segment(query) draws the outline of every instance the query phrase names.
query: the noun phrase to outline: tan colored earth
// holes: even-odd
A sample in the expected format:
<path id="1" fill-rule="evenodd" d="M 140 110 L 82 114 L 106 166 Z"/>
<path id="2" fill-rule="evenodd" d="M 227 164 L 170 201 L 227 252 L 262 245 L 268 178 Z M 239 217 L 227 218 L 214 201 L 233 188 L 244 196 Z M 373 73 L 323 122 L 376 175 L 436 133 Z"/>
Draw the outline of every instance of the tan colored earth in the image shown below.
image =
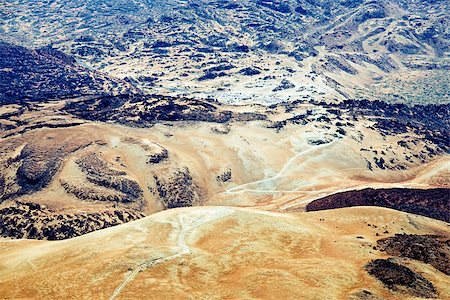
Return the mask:
<path id="1" fill-rule="evenodd" d="M 372 127 L 373 122 L 362 118 L 343 136 L 336 138 L 328 133 L 338 129 L 328 121 L 316 121 L 303 125 L 288 125 L 278 131 L 262 121 L 234 122 L 223 124 L 208 122 L 161 122 L 149 128 L 137 128 L 78 119 L 61 112 L 62 103 L 43 104 L 39 111 L 26 112 L 20 118 L 28 121 L 25 125 L 1 133 L 1 164 L 5 181 L 3 195 L 20 191 L 18 172 L 30 155 L 33 159 L 28 175 L 38 174 L 54 160 L 61 162 L 43 188 L 4 202 L 0 208 L 14 200 L 37 203 L 52 211 L 52 215 L 84 213 L 127 208 L 148 216 L 142 219 L 62 241 L 15 240 L 7 238 L 0 239 L 0 298 L 15 299 L 325 299 L 415 299 L 412 295 L 395 291 L 367 273 L 365 266 L 373 260 L 392 257 L 377 249 L 377 240 L 397 234 L 437 235 L 446 237 L 450 235 L 449 223 L 384 208 L 369 207 L 349 208 L 315 212 L 303 212 L 306 203 L 336 192 L 367 187 L 448 188 L 450 180 L 450 156 L 442 153 L 429 157 L 420 156 L 427 143 L 422 139 L 413 140 L 411 133 L 384 136 Z M 125 203 L 80 197 L 73 189 L 80 189 L 86 195 L 121 196 L 121 191 L 88 180 L 97 171 L 96 179 L 113 174 L 123 182 L 135 182 L 143 191 L 135 202 Z M 439 299 L 450 299 L 450 278 L 430 265 L 411 259 L 394 257 L 395 261 L 432 282 Z M 193 198 L 194 207 L 165 210 L 165 200 L 158 188 L 158 181 L 169 183 L 168 193 L 184 191 Z M 271 121 L 283 120 L 311 109 L 308 103 L 290 112 L 281 112 L 268 115 Z M 391 168 L 371 170 L 368 166 L 382 151 L 387 162 L 396 159 Z M 242 112 L 258 112 L 259 106 L 229 107 Z M 165 152 L 169 155 L 155 163 L 147 161 Z M 1 113 L 14 112 L 18 107 L 6 106 Z M 172 181 L 181 171 L 185 172 L 183 180 Z M 407 166 L 404 170 L 395 169 L 396 164 Z M 79 123 L 65 128 L 63 123 Z M 409 148 L 402 147 L 399 142 L 406 142 Z M 319 109 L 314 113 L 318 116 L 324 112 Z"/>
<path id="2" fill-rule="evenodd" d="M 291 208 L 302 209 L 311 200 L 341 191 L 371 187 L 398 187 L 421 188 L 448 187 L 450 180 L 450 156 L 442 153 L 424 162 L 420 156 L 422 151 L 428 145 L 422 141 L 409 143 L 409 149 L 399 146 L 399 142 L 413 139 L 409 133 L 385 137 L 371 127 L 373 122 L 362 119 L 342 138 L 335 138 L 329 134 L 336 126 L 326 121 L 311 122 L 303 126 L 288 125 L 278 132 L 262 121 L 240 122 L 225 124 L 202 122 L 159 123 L 150 128 L 137 128 L 97 122 L 88 122 L 61 114 L 60 110 L 64 103 L 42 104 L 40 110 L 31 112 L 21 117 L 27 119 L 30 127 L 45 124 L 44 128 L 31 130 L 19 128 L 3 134 L 0 164 L 8 165 L 8 160 L 15 160 L 26 145 L 34 147 L 44 161 L 53 159 L 47 154 L 59 146 L 66 150 L 61 165 L 48 186 L 31 196 L 23 195 L 22 200 L 44 204 L 53 209 L 86 209 L 104 207 L 106 203 L 99 201 L 81 201 L 62 188 L 61 180 L 81 189 L 88 189 L 92 187 L 76 162 L 81 158 L 93 153 L 113 170 L 126 173 L 125 178 L 136 182 L 143 190 L 143 203 L 138 210 L 148 214 L 164 209 L 156 192 L 154 177 L 168 180 L 179 170 L 188 169 L 198 189 L 199 198 L 196 205 L 215 205 L 257 207 L 273 211 L 284 211 Z M 407 170 L 384 169 L 367 169 L 368 161 L 374 166 L 374 159 L 383 153 L 386 161 L 395 161 L 392 166 L 403 164 Z M 315 108 L 305 103 L 289 113 L 280 112 L 269 116 L 271 121 L 288 118 Z M 149 156 L 160 152 L 162 148 L 168 150 L 168 159 L 156 164 L 146 163 Z M 242 112 L 257 112 L 263 108 L 256 106 L 229 106 L 230 110 Z M 45 128 L 54 123 L 59 125 L 78 121 L 81 125 L 65 128 Z M 231 179 L 224 182 L 217 179 L 227 170 L 231 170 Z M 16 169 L 3 167 L 5 176 L 11 178 L 15 176 Z M 111 190 L 96 188 L 98 194 L 111 194 Z M 324 140 L 323 145 L 310 145 L 311 140 Z M 15 109 L 11 106 L 4 106 L 4 113 Z M 362 141 L 358 140 L 357 134 L 362 136 Z M 319 109 L 315 114 L 320 115 Z"/>
<path id="3" fill-rule="evenodd" d="M 265 212 L 252 209 L 221 207 L 198 207 L 177 209 L 161 212 L 137 221 L 63 241 L 0 240 L 0 289 L 3 299 L 27 298 L 92 299 L 276 299 L 346 299 L 357 296 L 362 289 L 385 299 L 414 299 L 406 295 L 388 290 L 378 281 L 365 272 L 364 267 L 370 260 L 387 257 L 385 253 L 372 249 L 378 239 L 396 233 L 449 235 L 449 224 L 443 222 L 382 208 L 350 208 L 310 213 L 284 214 Z M 406 266 L 432 281 L 438 291 L 440 300 L 450 298 L 450 280 L 448 276 L 436 270 L 430 265 L 407 259 L 401 259 Z"/>

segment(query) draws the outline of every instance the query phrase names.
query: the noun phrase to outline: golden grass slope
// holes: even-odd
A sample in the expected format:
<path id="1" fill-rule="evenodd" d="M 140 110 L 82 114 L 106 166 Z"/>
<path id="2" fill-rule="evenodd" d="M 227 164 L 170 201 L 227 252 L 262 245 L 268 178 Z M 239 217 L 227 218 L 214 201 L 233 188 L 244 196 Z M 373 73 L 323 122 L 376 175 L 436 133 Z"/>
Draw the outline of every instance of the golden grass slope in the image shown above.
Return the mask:
<path id="1" fill-rule="evenodd" d="M 450 235 L 448 223 L 387 209 L 362 207 L 310 213 L 284 214 L 265 212 L 252 209 L 221 207 L 196 207 L 164 211 L 134 222 L 99 231 L 65 241 L 0 240 L 0 293 L 4 298 L 77 299 L 107 299 L 111 298 L 126 299 L 345 299 L 354 297 L 364 289 L 385 299 L 405 299 L 409 296 L 387 290 L 379 281 L 366 274 L 363 266 L 372 259 L 388 257 L 383 253 L 373 249 L 378 239 L 398 233 Z M 406 259 L 399 259 L 402 263 L 425 277 L 435 285 L 441 299 L 448 299 L 450 295 L 450 278 L 429 265 Z"/>

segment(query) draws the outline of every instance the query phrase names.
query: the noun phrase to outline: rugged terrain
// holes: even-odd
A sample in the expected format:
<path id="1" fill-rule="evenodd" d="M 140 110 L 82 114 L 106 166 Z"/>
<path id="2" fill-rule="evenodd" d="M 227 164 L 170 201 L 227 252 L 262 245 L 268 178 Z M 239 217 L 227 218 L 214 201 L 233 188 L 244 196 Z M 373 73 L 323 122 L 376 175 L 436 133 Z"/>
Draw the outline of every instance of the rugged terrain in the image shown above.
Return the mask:
<path id="1" fill-rule="evenodd" d="M 233 106 L 207 100 L 136 94 L 117 96 L 86 96 L 57 101 L 29 102 L 24 105 L 8 104 L 1 106 L 2 124 L 4 130 L 0 133 L 1 169 L 0 183 L 1 235 L 14 238 L 65 239 L 139 218 L 166 209 L 204 205 L 217 205 L 253 207 L 271 211 L 298 211 L 361 205 L 372 205 L 388 207 L 447 221 L 449 212 L 448 106 L 440 105 L 410 108 L 406 106 L 354 101 L 347 101 L 340 104 L 327 104 L 301 101 L 268 106 L 255 105 Z M 341 191 L 369 188 L 392 188 L 386 192 L 369 192 L 365 190 L 334 194 Z"/>
<path id="2" fill-rule="evenodd" d="M 7 0 L 0 4 L 0 247 L 0 296 L 5 298 L 184 299 L 413 299 L 424 298 L 449 299 L 450 207 L 449 1 L 444 0 L 296 1 L 167 0 L 49 1 Z"/>
<path id="3" fill-rule="evenodd" d="M 449 1 L 377 0 L 366 1 L 304 0 L 274 1 L 258 0 L 235 1 L 227 0 L 193 0 L 124 1 L 118 0 L 84 2 L 56 0 L 50 6 L 47 1 L 8 0 L 0 8 L 0 33 L 3 40 L 39 49 L 49 45 L 74 57 L 85 65 L 112 76 L 125 79 L 152 93 L 185 96 L 212 97 L 221 101 L 235 103 L 247 102 L 272 103 L 299 98 L 332 101 L 354 97 L 413 103 L 446 103 L 449 99 L 449 14 Z"/>
<path id="4" fill-rule="evenodd" d="M 16 238 L 38 239 L 59 240 L 71 238 L 93 231 L 114 226 L 144 217 L 143 215 L 132 211 L 122 210 L 118 209 L 106 211 L 100 211 L 84 212 L 76 211 L 72 213 L 57 213 L 41 205 L 33 203 L 26 203 L 18 202 L 10 202 L 0 207 L 0 235 Z"/>
<path id="5" fill-rule="evenodd" d="M 74 58 L 63 53 L 49 46 L 34 50 L 0 41 L 0 53 L 2 53 L 0 60 L 0 103 L 24 103 L 28 101 L 34 101 L 54 99 L 61 99 L 67 97 L 86 95 L 108 94 L 128 92 L 135 90 L 128 83 L 118 80 L 113 80 L 99 73 L 85 68 L 79 65 Z"/>

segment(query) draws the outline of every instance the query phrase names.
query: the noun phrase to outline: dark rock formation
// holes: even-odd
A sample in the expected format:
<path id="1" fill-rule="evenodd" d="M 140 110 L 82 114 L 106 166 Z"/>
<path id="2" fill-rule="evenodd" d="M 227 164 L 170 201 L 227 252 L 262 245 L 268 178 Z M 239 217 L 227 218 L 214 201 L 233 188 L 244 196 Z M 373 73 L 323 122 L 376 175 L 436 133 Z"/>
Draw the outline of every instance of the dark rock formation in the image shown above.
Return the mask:
<path id="1" fill-rule="evenodd" d="M 295 85 L 293 83 L 286 79 L 283 79 L 280 84 L 280 85 L 273 89 L 273 92 L 281 91 L 283 90 L 295 88 Z"/>
<path id="2" fill-rule="evenodd" d="M 436 298 L 438 293 L 436 289 L 432 283 L 421 275 L 404 266 L 394 262 L 392 259 L 376 259 L 367 264 L 365 268 L 369 274 L 380 281 L 389 289 L 393 291 L 405 293 L 415 297 L 430 298 Z"/>
<path id="3" fill-rule="evenodd" d="M 323 65 L 324 68 L 329 71 L 333 72 L 338 71 L 342 71 L 352 75 L 356 75 L 358 74 L 357 70 L 352 67 L 352 66 L 342 59 L 332 56 L 326 56 L 326 61 Z"/>
<path id="4" fill-rule="evenodd" d="M 11 176 L 4 178 L 5 182 L 3 186 L 4 190 L 3 196 L 0 192 L 0 201 L 16 197 L 21 195 L 33 193 L 41 190 L 49 184 L 60 167 L 63 159 L 66 155 L 86 146 L 91 142 L 87 141 L 78 143 L 73 143 L 68 139 L 61 143 L 55 145 L 50 143 L 40 143 L 31 136 L 28 142 L 17 157 L 9 158 L 3 167 L 11 172 L 15 172 L 15 176 Z"/>
<path id="5" fill-rule="evenodd" d="M 165 208 L 187 207 L 199 204 L 203 201 L 203 192 L 199 186 L 194 180 L 187 168 L 184 168 L 176 171 L 173 175 L 168 178 L 159 177 L 155 175 L 154 178 L 156 186 L 156 192 Z"/>
<path id="6" fill-rule="evenodd" d="M 351 300 L 385 300 L 385 298 L 383 298 L 377 295 L 370 291 L 364 289 L 351 293 L 353 294 L 350 294 L 348 299 Z"/>
<path id="7" fill-rule="evenodd" d="M 85 186 L 75 185 L 63 180 L 59 180 L 61 185 L 67 193 L 73 195 L 79 199 L 85 201 L 96 201 L 118 203 L 130 203 L 130 198 L 127 194 L 114 190 L 102 190 L 97 188 L 89 187 Z"/>
<path id="8" fill-rule="evenodd" d="M 247 67 L 240 70 L 239 73 L 248 76 L 252 76 L 261 74 L 261 70 L 257 68 L 251 67 Z"/>
<path id="9" fill-rule="evenodd" d="M 8 203 L 0 208 L 0 235 L 4 237 L 55 240 L 61 240 L 75 237 L 97 230 L 121 224 L 144 217 L 144 215 L 138 212 L 122 209 L 114 209 L 95 212 L 60 213 L 51 210 L 41 205 L 33 203 L 13 201 Z"/>
<path id="10" fill-rule="evenodd" d="M 394 236 L 376 241 L 380 249 L 378 250 L 384 251 L 388 254 L 393 256 L 404 257 L 420 261 L 431 265 L 445 274 L 450 275 L 450 238 L 441 236 L 429 235 L 416 235 L 398 234 Z"/>
<path id="11" fill-rule="evenodd" d="M 48 153 L 35 149 L 27 145 L 22 151 L 20 158 L 22 162 L 16 173 L 17 182 L 21 189 L 19 193 L 22 194 L 39 191 L 49 183 L 58 169 L 62 159 L 61 154 L 56 151 Z"/>
<path id="12" fill-rule="evenodd" d="M 5 180 L 1 175 L 0 178 L 0 199 L 4 191 L 5 187 Z"/>
<path id="13" fill-rule="evenodd" d="M 313 201 L 306 206 L 306 211 L 314 211 L 339 208 L 358 206 L 377 206 L 389 208 L 425 216 L 448 222 L 450 222 L 450 208 L 449 204 L 450 194 L 450 189 L 442 188 L 422 190 L 420 189 L 403 189 L 399 188 L 391 189 L 373 189 L 369 188 L 363 190 L 338 193 Z"/>
<path id="14" fill-rule="evenodd" d="M 97 155 L 92 153 L 77 160 L 77 163 L 85 174 L 86 172 L 86 179 L 93 184 L 116 191 L 126 196 L 121 198 L 123 202 L 130 202 L 143 201 L 143 192 L 138 183 L 126 177 L 126 172 L 113 169 L 107 163 L 100 159 Z"/>
<path id="15" fill-rule="evenodd" d="M 233 119 L 239 121 L 264 120 L 268 117 L 264 115 L 255 113 L 240 113 L 234 112 L 224 109 L 217 102 L 187 98 L 180 98 L 167 96 L 153 95 L 121 95 L 113 97 L 99 97 L 88 100 L 68 103 L 65 108 L 66 111 L 84 119 L 99 121 L 110 121 L 139 127 L 150 126 L 160 121 L 197 121 L 204 122 L 225 123 Z M 126 105 L 126 109 L 122 108 Z"/>
<path id="16" fill-rule="evenodd" d="M 23 47 L 14 45 L 0 41 L 0 80 L 0 103 L 21 103 L 27 101 L 32 101 L 54 99 L 59 99 L 70 96 L 76 96 L 94 94 L 103 94 L 113 92 L 104 88 L 107 84 L 112 88 L 118 88 L 122 83 L 108 79 L 98 73 L 96 73 L 77 65 L 74 59 L 53 48 L 48 47 L 36 50 L 30 50 Z M 129 91 L 124 85 L 123 91 Z"/>
<path id="17" fill-rule="evenodd" d="M 337 108 L 353 116 L 363 116 L 375 122 L 375 127 L 382 133 L 386 135 L 394 135 L 409 132 L 413 132 L 439 147 L 444 152 L 450 152 L 450 104 L 441 104 L 419 105 L 409 106 L 405 104 L 390 104 L 382 101 L 356 100 L 347 100 L 337 104 L 329 104 L 321 102 L 326 108 Z"/>
<path id="18" fill-rule="evenodd" d="M 222 182 L 227 182 L 231 180 L 232 178 L 232 173 L 230 168 L 229 167 L 226 171 L 216 177 L 217 179 L 217 181 Z"/>
<path id="19" fill-rule="evenodd" d="M 147 163 L 156 164 L 164 161 L 168 159 L 169 155 L 168 150 L 164 148 L 159 152 L 155 153 L 147 156 Z"/>

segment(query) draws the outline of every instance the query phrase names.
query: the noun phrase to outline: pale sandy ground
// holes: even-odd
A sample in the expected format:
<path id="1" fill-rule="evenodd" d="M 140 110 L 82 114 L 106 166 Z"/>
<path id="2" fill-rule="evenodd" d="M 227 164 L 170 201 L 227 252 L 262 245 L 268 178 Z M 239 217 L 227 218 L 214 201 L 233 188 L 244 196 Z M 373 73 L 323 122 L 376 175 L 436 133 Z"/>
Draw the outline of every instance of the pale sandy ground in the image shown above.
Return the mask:
<path id="1" fill-rule="evenodd" d="M 266 212 L 250 209 L 223 207 L 198 207 L 164 211 L 134 222 L 88 234 L 77 238 L 56 242 L 0 239 L 0 290 L 3 298 L 76 299 L 107 299 L 111 297 L 119 299 L 343 299 L 361 289 L 365 289 L 388 299 L 409 299 L 403 295 L 390 292 L 363 270 L 363 266 L 372 259 L 386 257 L 383 253 L 372 249 L 377 239 L 397 233 L 450 235 L 449 226 L 443 222 L 382 208 L 350 208 L 310 213 L 284 214 Z M 450 279 L 427 264 L 406 260 L 407 265 L 433 282 L 438 290 L 440 299 L 448 299 L 450 295 Z M 383 234 L 386 229 L 390 234 Z"/>
<path id="2" fill-rule="evenodd" d="M 108 65 L 101 70 L 114 77 L 121 78 L 129 77 L 134 78 L 141 76 L 152 76 L 162 80 L 154 85 L 140 87 L 144 90 L 153 93 L 176 96 L 185 95 L 194 95 L 198 97 L 213 97 L 223 103 L 243 104 L 254 103 L 270 104 L 293 99 L 308 98 L 319 100 L 342 99 L 342 95 L 326 83 L 325 77 L 313 72 L 312 66 L 320 61 L 326 53 L 324 47 L 316 47 L 319 55 L 309 57 L 299 63 L 295 58 L 284 55 L 265 53 L 262 59 L 260 53 L 255 54 L 251 53 L 239 54 L 237 59 L 235 53 L 229 54 L 223 53 L 224 59 L 236 67 L 226 72 L 228 76 L 202 81 L 197 80 L 205 73 L 199 70 L 199 66 L 205 65 L 205 61 L 212 62 L 216 61 L 215 54 L 205 54 L 206 58 L 198 62 L 194 62 L 189 55 L 183 56 L 161 57 L 143 56 L 131 58 L 126 54 L 108 59 Z M 370 78 L 366 72 L 358 77 L 341 74 L 335 74 L 337 78 L 352 86 L 357 82 Z M 250 76 L 240 75 L 239 70 L 249 67 L 260 69 L 261 74 Z M 282 79 L 290 80 L 296 87 L 278 91 L 272 91 L 281 84 Z M 225 65 L 228 63 L 213 63 L 211 65 Z M 358 69 L 365 70 L 360 65 Z M 136 49 L 132 48 L 130 54 Z"/>

